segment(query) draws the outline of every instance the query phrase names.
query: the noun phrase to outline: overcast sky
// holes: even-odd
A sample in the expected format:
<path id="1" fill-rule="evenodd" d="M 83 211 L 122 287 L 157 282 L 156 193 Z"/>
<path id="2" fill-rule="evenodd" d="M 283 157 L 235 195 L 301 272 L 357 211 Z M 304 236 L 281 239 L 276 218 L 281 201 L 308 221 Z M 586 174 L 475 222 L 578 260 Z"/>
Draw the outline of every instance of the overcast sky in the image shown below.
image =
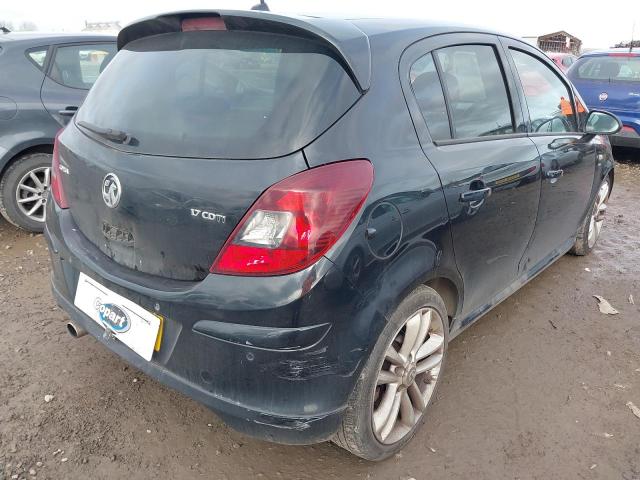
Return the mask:
<path id="1" fill-rule="evenodd" d="M 272 11 L 343 16 L 409 17 L 442 20 L 489 27 L 519 36 L 536 36 L 559 30 L 565 30 L 582 39 L 584 47 L 608 47 L 620 41 L 629 41 L 635 21 L 635 39 L 640 38 L 640 0 L 620 0 L 604 2 L 570 0 L 551 2 L 536 2 L 483 0 L 436 1 L 420 0 L 267 0 Z M 103 21 L 118 20 L 124 25 L 140 17 L 162 12 L 195 8 L 224 8 L 247 9 L 258 0 L 64 0 L 60 1 L 44 0 L 2 0 L 0 6 L 0 20 L 10 20 L 16 25 L 23 21 L 34 21 L 41 31 L 77 31 L 82 29 L 85 21 Z M 554 6 L 545 9 L 545 4 Z"/>

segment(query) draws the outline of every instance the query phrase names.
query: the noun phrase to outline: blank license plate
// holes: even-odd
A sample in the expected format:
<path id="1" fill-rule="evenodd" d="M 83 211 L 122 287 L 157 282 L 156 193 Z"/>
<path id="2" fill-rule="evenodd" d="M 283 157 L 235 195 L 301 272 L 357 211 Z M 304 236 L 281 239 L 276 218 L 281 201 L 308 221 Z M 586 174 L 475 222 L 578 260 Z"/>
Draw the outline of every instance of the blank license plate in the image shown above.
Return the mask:
<path id="1" fill-rule="evenodd" d="M 93 320 L 147 361 L 151 360 L 159 333 L 161 320 L 155 315 L 129 300 L 106 288 L 83 273 L 80 273 L 74 304 Z"/>

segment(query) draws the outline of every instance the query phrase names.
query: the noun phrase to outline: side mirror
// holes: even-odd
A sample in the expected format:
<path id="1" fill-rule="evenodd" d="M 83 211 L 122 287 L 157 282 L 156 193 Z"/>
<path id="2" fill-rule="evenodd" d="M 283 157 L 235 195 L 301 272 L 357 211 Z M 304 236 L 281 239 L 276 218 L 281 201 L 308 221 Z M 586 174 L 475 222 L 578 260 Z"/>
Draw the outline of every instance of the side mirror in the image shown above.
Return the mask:
<path id="1" fill-rule="evenodd" d="M 604 135 L 613 135 L 619 132 L 623 126 L 620 120 L 613 114 L 603 111 L 594 110 L 589 113 L 587 119 L 585 129 L 585 134 Z"/>

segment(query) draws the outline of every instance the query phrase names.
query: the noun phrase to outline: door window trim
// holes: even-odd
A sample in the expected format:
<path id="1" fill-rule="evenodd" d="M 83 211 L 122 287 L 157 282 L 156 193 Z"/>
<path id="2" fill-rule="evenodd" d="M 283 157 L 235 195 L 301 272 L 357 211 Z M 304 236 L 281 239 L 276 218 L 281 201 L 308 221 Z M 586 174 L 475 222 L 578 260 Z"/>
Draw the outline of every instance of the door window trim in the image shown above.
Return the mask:
<path id="1" fill-rule="evenodd" d="M 56 53 L 59 48 L 78 46 L 91 45 L 114 45 L 117 52 L 117 46 L 116 42 L 112 41 L 93 41 L 91 42 L 75 42 L 60 44 L 52 45 L 48 54 L 47 68 L 48 69 L 44 70 L 46 76 L 52 81 L 61 86 L 75 90 L 83 91 L 87 91 L 91 88 L 83 88 L 70 86 L 65 84 L 61 83 L 53 78 L 50 74 L 54 61 Z"/>
<path id="2" fill-rule="evenodd" d="M 403 53 L 399 62 L 399 72 L 401 84 L 420 143 L 427 141 L 437 147 L 527 137 L 529 132 L 520 131 L 521 124 L 525 123 L 528 116 L 528 110 L 526 117 L 522 107 L 522 100 L 517 90 L 518 86 L 511 67 L 508 72 L 505 65 L 509 62 L 498 35 L 487 33 L 461 32 L 439 34 L 421 39 L 408 46 Z M 444 95 L 451 132 L 453 135 L 452 121 L 448 93 L 442 81 L 440 64 L 435 52 L 445 48 L 466 45 L 484 45 L 492 48 L 499 66 L 507 95 L 514 132 L 508 134 L 434 140 L 428 129 L 426 121 L 417 103 L 411 83 L 410 76 L 411 67 L 419 59 L 428 54 L 432 55 Z M 424 49 L 420 48 L 425 45 Z"/>

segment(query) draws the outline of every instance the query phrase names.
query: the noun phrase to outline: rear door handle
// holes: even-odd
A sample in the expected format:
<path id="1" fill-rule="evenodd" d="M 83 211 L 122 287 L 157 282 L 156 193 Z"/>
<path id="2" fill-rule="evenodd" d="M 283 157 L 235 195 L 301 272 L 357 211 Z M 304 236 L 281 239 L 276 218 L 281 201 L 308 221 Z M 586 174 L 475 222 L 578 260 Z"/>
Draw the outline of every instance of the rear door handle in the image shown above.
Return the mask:
<path id="1" fill-rule="evenodd" d="M 546 176 L 547 178 L 551 179 L 555 179 L 559 178 L 563 176 L 563 170 L 561 169 L 559 170 L 551 170 L 547 171 Z"/>
<path id="2" fill-rule="evenodd" d="M 59 115 L 64 116 L 73 116 L 79 108 L 76 106 L 69 106 L 64 109 L 58 111 Z"/>
<path id="3" fill-rule="evenodd" d="M 490 196 L 492 191 L 491 187 L 487 187 L 482 189 L 472 190 L 465 192 L 460 195 L 460 201 L 464 203 L 479 202 L 485 199 Z"/>

